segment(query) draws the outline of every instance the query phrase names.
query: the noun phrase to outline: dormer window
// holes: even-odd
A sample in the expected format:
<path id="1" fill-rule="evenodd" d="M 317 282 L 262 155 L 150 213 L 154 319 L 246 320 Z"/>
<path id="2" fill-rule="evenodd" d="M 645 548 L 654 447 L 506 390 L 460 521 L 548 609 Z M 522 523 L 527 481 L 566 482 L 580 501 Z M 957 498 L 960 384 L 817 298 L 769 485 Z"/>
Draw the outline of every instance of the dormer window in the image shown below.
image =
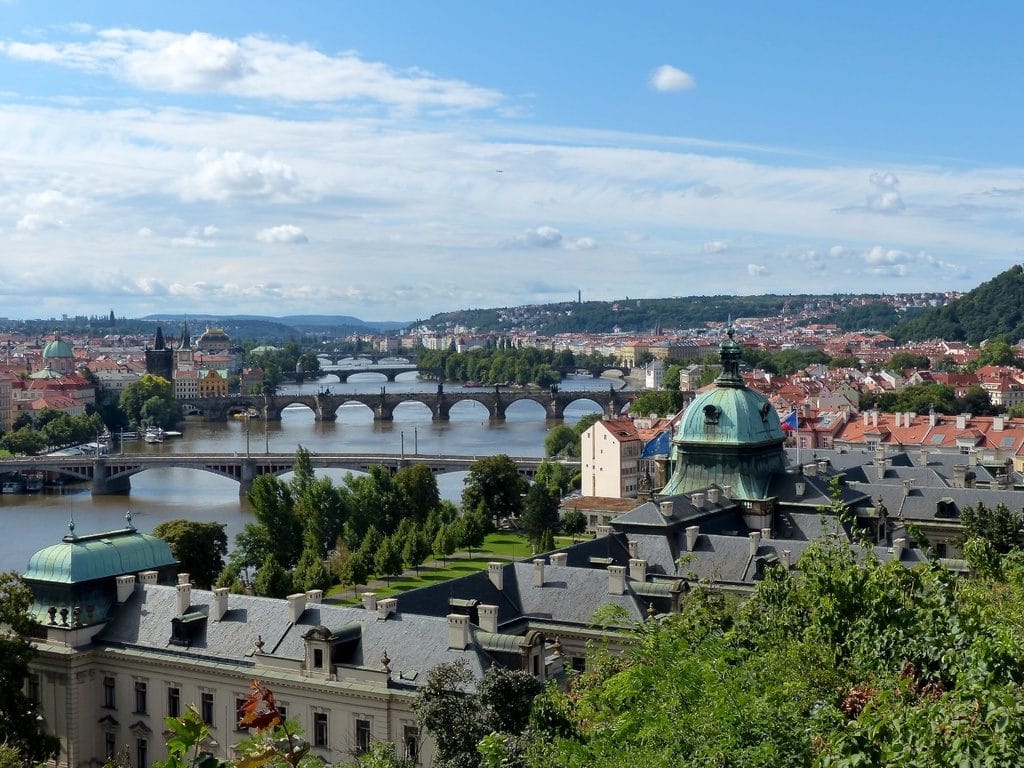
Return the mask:
<path id="1" fill-rule="evenodd" d="M 708 404 L 703 407 L 704 419 L 706 425 L 718 425 L 721 411 L 719 407 L 712 404 Z"/>

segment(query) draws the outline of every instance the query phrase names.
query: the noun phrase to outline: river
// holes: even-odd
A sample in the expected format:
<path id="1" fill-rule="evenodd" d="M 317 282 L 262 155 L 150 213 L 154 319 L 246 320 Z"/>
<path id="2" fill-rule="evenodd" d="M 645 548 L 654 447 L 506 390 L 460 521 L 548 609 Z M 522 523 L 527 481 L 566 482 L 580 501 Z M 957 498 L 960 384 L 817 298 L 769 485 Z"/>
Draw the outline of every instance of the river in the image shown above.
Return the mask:
<path id="1" fill-rule="evenodd" d="M 369 408 L 356 403 L 341 406 L 335 422 L 315 422 L 312 411 L 304 407 L 286 408 L 280 422 L 249 421 L 235 420 L 215 424 L 188 418 L 182 427 L 183 437 L 152 445 L 141 441 L 124 443 L 125 453 L 184 453 L 208 451 L 245 452 L 247 437 L 250 451 L 293 451 L 300 445 L 316 451 L 401 453 L 403 446 L 406 453 L 474 455 L 484 456 L 497 453 L 542 457 L 545 433 L 559 422 L 546 422 L 543 408 L 534 402 L 518 402 L 509 407 L 504 422 L 491 423 L 483 406 L 469 401 L 453 405 L 448 422 L 432 422 L 429 410 L 420 403 L 405 403 L 396 408 L 393 422 L 374 422 Z M 230 542 L 252 516 L 240 502 L 237 482 L 197 470 L 156 468 L 131 477 L 131 494 L 93 497 L 88 484 L 67 486 L 57 492 L 48 490 L 40 494 L 0 496 L 0 509 L 6 534 L 0 538 L 0 570 L 24 571 L 31 553 L 59 541 L 67 532 L 71 518 L 79 535 L 122 528 L 126 511 L 131 510 L 135 527 L 148 533 L 160 522 L 180 518 L 225 523 Z M 420 381 L 415 373 L 401 374 L 396 382 L 387 382 L 377 373 L 354 374 L 342 385 L 333 376 L 298 386 L 282 387 L 281 392 L 315 393 L 325 386 L 333 392 L 376 392 L 384 385 L 389 392 L 435 391 L 437 383 Z M 443 497 L 458 501 L 465 473 L 439 475 L 438 482 Z M 605 389 L 616 380 L 569 377 L 561 384 L 563 390 Z M 600 410 L 593 401 L 578 401 L 566 410 L 565 423 L 573 423 L 586 414 Z M 346 470 L 317 470 L 340 483 Z"/>

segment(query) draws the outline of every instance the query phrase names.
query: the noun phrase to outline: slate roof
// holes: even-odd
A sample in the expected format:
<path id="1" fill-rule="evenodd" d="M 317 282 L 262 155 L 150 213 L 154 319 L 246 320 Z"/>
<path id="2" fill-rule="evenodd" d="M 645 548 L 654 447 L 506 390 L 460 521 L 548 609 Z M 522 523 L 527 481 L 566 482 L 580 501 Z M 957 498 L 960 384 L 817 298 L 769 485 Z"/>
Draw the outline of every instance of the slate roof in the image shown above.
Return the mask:
<path id="1" fill-rule="evenodd" d="M 419 686 L 425 679 L 424 672 L 442 663 L 465 659 L 476 678 L 492 663 L 489 654 L 473 644 L 464 651 L 448 649 L 448 624 L 445 618 L 399 613 L 380 621 L 377 612 L 359 608 L 319 604 L 309 604 L 295 625 L 290 621 L 288 603 L 282 600 L 231 594 L 228 598 L 228 611 L 220 622 L 209 618 L 213 602 L 213 592 L 192 589 L 189 614 L 206 614 L 205 628 L 195 634 L 188 646 L 172 644 L 172 620 L 177 616 L 177 590 L 174 586 L 137 585 L 135 590 L 94 641 L 98 644 L 127 647 L 247 666 L 256 664 L 253 656 L 257 635 L 262 637 L 264 655 L 298 660 L 305 657 L 304 633 L 321 624 L 333 631 L 353 622 L 361 625 L 361 639 L 349 664 L 380 670 L 380 655 L 386 650 L 391 660 L 392 677 L 397 682 Z"/>

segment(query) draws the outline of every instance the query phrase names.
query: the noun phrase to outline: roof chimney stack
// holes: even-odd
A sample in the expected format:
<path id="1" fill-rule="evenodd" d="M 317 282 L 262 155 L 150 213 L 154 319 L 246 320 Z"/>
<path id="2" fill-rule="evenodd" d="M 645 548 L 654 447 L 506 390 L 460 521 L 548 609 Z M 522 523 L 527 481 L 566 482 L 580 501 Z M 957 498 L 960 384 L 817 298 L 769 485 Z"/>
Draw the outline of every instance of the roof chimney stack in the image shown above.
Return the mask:
<path id="1" fill-rule="evenodd" d="M 762 535 L 760 531 L 753 531 L 749 533 L 749 556 L 752 558 L 756 556 L 759 548 Z"/>
<path id="2" fill-rule="evenodd" d="M 699 526 L 695 525 L 686 527 L 685 531 L 686 539 L 686 546 L 688 551 L 694 551 L 696 546 L 700 530 Z"/>
<path id="3" fill-rule="evenodd" d="M 130 596 L 134 590 L 136 578 L 133 574 L 131 575 L 124 575 L 116 577 L 116 597 L 117 603 L 124 603 Z"/>
<path id="4" fill-rule="evenodd" d="M 177 584 L 177 616 L 180 617 L 188 613 L 191 605 L 191 586 L 189 583 Z"/>
<path id="5" fill-rule="evenodd" d="M 493 586 L 499 591 L 503 591 L 503 563 L 499 562 L 488 562 L 488 577 Z"/>
<path id="6" fill-rule="evenodd" d="M 498 606 L 492 605 L 480 604 L 478 608 L 479 625 L 481 630 L 494 634 L 498 632 Z"/>
<path id="7" fill-rule="evenodd" d="M 214 621 L 218 621 L 222 620 L 228 609 L 229 589 L 224 587 L 214 589 L 213 613 L 212 617 Z"/>
<path id="8" fill-rule="evenodd" d="M 608 568 L 608 593 L 612 595 L 621 595 L 625 593 L 625 584 L 626 566 L 610 565 Z"/>
<path id="9" fill-rule="evenodd" d="M 470 631 L 469 626 L 469 616 L 462 614 L 447 614 L 448 628 L 448 645 L 450 649 L 457 650 L 464 650 L 469 644 Z"/>
<path id="10" fill-rule="evenodd" d="M 289 608 L 289 619 L 292 624 L 298 623 L 302 615 L 305 610 L 306 594 L 302 592 L 292 594 L 287 596 Z"/>
<path id="11" fill-rule="evenodd" d="M 533 587 L 543 587 L 544 583 L 544 572 L 545 560 L 542 558 L 533 559 Z"/>

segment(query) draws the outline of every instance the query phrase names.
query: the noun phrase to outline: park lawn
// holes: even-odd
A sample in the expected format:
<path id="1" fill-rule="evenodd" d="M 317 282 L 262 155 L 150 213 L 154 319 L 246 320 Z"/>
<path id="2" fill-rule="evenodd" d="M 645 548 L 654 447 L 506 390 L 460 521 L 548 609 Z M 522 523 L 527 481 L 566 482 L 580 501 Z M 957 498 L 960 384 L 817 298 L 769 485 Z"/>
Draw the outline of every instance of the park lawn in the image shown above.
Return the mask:
<path id="1" fill-rule="evenodd" d="M 418 575 L 391 578 L 389 586 L 384 580 L 374 580 L 372 590 L 363 585 L 354 596 L 351 587 L 336 585 L 328 590 L 327 597 L 335 599 L 346 605 L 356 605 L 362 602 L 358 595 L 365 591 L 373 591 L 379 599 L 414 589 L 465 576 L 485 569 L 490 560 L 510 560 L 523 559 L 532 555 L 532 549 L 522 534 L 510 532 L 496 532 L 486 536 L 483 548 L 458 553 L 445 562 L 439 559 L 429 561 L 422 566 Z M 560 548 L 572 543 L 572 537 L 556 537 L 556 546 Z"/>

